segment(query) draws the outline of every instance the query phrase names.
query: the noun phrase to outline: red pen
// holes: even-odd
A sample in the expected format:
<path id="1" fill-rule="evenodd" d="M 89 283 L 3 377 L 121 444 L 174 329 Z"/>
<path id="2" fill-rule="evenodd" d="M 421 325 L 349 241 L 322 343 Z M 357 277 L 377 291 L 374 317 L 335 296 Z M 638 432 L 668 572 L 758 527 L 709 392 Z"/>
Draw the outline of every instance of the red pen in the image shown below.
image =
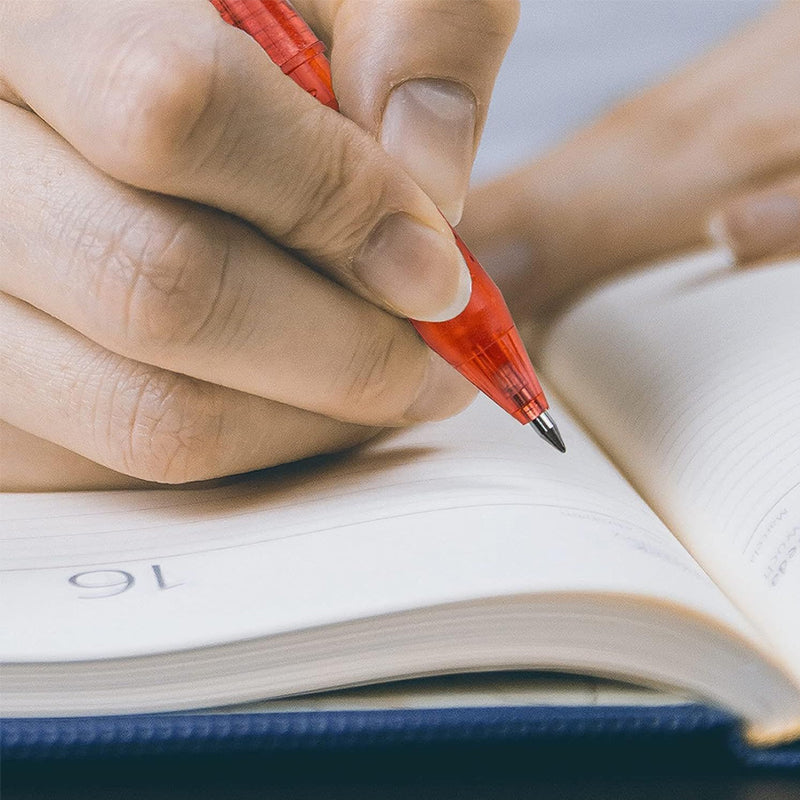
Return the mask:
<path id="1" fill-rule="evenodd" d="M 523 424 L 530 423 L 545 440 L 563 453 L 566 449 L 557 427 L 547 411 L 549 406 L 521 339 L 499 290 L 468 249 L 454 229 L 455 240 L 466 262 L 472 278 L 472 290 L 469 302 L 463 311 L 452 319 L 442 322 L 410 321 L 425 342 L 485 394 Z M 330 68 L 324 53 L 324 46 L 296 12 L 283 0 L 211 0 L 224 20 L 251 35 L 278 66 L 300 86 L 326 105 L 338 111 L 338 105 L 333 91 Z"/>

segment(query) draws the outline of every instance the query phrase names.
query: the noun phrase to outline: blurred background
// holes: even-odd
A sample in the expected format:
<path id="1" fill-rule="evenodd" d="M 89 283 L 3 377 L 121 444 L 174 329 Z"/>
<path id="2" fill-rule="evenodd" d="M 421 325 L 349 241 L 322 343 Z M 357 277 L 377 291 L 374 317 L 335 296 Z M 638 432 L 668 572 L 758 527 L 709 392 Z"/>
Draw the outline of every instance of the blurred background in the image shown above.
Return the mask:
<path id="1" fill-rule="evenodd" d="M 570 132 L 636 91 L 655 83 L 774 4 L 763 0 L 522 0 L 519 26 L 500 73 L 473 174 L 473 184 L 494 176 L 561 141 Z"/>

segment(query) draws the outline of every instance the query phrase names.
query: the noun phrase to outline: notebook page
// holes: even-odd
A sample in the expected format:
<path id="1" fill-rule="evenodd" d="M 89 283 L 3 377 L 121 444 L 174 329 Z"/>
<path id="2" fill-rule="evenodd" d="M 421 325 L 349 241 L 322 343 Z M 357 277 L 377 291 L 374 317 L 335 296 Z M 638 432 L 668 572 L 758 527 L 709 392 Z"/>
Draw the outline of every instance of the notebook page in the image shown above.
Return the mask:
<path id="1" fill-rule="evenodd" d="M 272 711 L 343 710 L 386 708 L 397 709 L 530 706 L 677 706 L 694 702 L 696 697 L 673 690 L 648 688 L 585 675 L 558 674 L 542 672 L 494 672 L 447 675 L 355 687 L 288 698 L 266 700 L 220 708 L 218 713 Z"/>
<path id="2" fill-rule="evenodd" d="M 731 268 L 724 252 L 693 255 L 658 267 L 603 288 L 566 313 L 551 332 L 544 353 L 547 373 L 648 501 L 729 596 L 757 623 L 800 681 L 800 309 L 800 261 L 794 260 L 747 270 Z"/>
<path id="3" fill-rule="evenodd" d="M 2 568 L 3 614 L 0 658 L 19 661 L 86 659 L 153 653 L 217 644 L 392 612 L 480 598 L 551 592 L 603 592 L 635 594 L 704 614 L 755 642 L 758 636 L 585 434 L 558 407 L 555 412 L 570 449 L 563 457 L 487 401 L 479 400 L 459 417 L 388 435 L 355 452 L 237 480 L 215 488 L 7 496 L 3 497 Z"/>

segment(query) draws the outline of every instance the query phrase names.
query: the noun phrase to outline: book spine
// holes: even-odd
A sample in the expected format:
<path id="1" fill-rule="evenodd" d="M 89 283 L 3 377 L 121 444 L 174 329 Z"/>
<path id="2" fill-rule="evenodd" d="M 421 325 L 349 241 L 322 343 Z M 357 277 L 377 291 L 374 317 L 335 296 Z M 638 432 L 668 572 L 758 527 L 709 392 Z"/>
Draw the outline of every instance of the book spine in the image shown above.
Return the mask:
<path id="1" fill-rule="evenodd" d="M 505 743 L 546 742 L 570 745 L 601 740 L 656 744 L 676 738 L 699 737 L 721 748 L 736 740 L 735 756 L 746 761 L 749 749 L 738 736 L 738 722 L 728 713 L 701 705 L 689 704 L 667 708 L 637 707 L 517 707 L 393 710 L 190 714 L 185 713 L 73 718 L 8 718 L 0 721 L 0 750 L 6 759 L 44 759 L 192 753 L 331 751 L 374 746 L 389 747 L 419 744 Z M 774 766 L 800 766 L 800 748 L 779 753 Z M 769 760 L 768 751 L 759 751 L 759 764 Z"/>

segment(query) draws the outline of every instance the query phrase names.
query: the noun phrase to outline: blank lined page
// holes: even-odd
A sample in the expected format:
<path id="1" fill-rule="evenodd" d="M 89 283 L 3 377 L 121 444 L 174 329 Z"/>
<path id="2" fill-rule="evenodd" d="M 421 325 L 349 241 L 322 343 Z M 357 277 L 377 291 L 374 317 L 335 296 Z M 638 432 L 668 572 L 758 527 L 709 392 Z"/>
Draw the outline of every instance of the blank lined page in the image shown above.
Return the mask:
<path id="1" fill-rule="evenodd" d="M 800 334 L 800 261 L 794 260 L 744 270 L 730 266 L 725 252 L 710 252 L 666 264 L 600 289 L 568 312 L 552 330 L 544 352 L 547 372 L 567 402 L 573 407 L 644 496 L 723 589 L 760 626 L 800 679 Z"/>

